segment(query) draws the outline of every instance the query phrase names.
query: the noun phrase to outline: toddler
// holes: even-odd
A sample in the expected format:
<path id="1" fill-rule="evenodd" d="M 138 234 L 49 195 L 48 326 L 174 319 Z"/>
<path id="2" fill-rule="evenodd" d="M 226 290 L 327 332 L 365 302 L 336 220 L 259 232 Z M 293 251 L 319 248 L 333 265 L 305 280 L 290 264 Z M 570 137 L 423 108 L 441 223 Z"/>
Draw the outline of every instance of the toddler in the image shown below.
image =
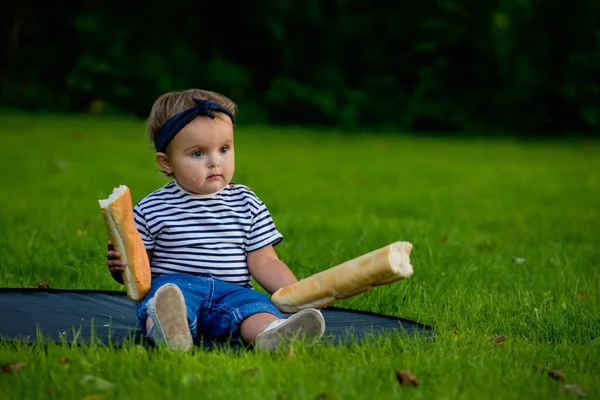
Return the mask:
<path id="1" fill-rule="evenodd" d="M 135 223 L 147 250 L 150 261 L 152 276 L 151 290 L 142 301 L 135 303 L 136 314 L 146 336 L 156 344 L 164 344 L 172 350 L 188 351 L 196 338 L 242 341 L 262 350 L 274 350 L 284 341 L 299 335 L 316 341 L 324 334 L 325 322 L 321 313 L 315 309 L 303 310 L 285 319 L 268 296 L 251 288 L 251 276 L 270 294 L 298 280 L 286 264 L 277 257 L 274 248 L 284 237 L 277 229 L 265 205 L 249 187 L 231 182 L 234 172 L 234 137 L 236 106 L 232 100 L 214 92 L 194 89 L 163 94 L 153 105 L 148 122 L 148 135 L 156 151 L 156 161 L 163 173 L 174 179 L 139 201 L 134 207 Z M 108 241 L 107 264 L 113 278 L 123 284 L 121 274 L 126 264 L 118 259 L 120 255 Z"/>

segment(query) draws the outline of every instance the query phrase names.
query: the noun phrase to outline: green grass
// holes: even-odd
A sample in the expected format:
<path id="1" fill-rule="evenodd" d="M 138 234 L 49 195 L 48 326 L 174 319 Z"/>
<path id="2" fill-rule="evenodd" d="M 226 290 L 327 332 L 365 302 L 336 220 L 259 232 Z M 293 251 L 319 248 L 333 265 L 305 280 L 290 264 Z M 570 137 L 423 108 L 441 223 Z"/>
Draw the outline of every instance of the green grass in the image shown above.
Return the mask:
<path id="1" fill-rule="evenodd" d="M 600 146 L 596 143 L 525 143 L 506 140 L 474 140 L 426 139 L 368 134 L 345 137 L 336 132 L 241 126 L 236 134 L 236 182 L 247 184 L 265 201 L 285 239 L 276 249 L 300 279 L 400 239 L 413 242 L 413 277 L 339 302 L 335 306 L 385 313 L 433 325 L 438 333 L 435 341 L 394 337 L 359 346 L 296 346 L 294 356 L 223 351 L 184 355 L 150 351 L 133 345 L 117 350 L 101 346 L 71 347 L 67 345 L 33 346 L 0 344 L 0 363 L 25 362 L 23 368 L 11 374 L 0 374 L 0 399 L 49 398 L 80 399 L 89 394 L 103 394 L 106 399 L 153 398 L 274 399 L 280 395 L 295 399 L 312 399 L 323 393 L 337 394 L 341 399 L 457 399 L 464 398 L 531 399 L 567 398 L 559 389 L 564 383 L 583 386 L 591 399 L 600 394 Z M 0 287 L 32 287 L 47 278 L 52 288 L 122 289 L 111 280 L 105 266 L 106 234 L 97 199 L 105 198 L 116 185 L 128 184 L 136 201 L 165 183 L 145 142 L 143 121 L 80 116 L 60 117 L 1 114 L 0 131 L 3 153 L 0 161 L 4 182 L 0 196 Z M 410 369 L 421 383 L 418 387 L 401 387 L 395 379 L 395 369 Z M 87 374 L 115 384 L 109 389 L 80 383 Z M 563 370 L 567 380 L 560 383 L 534 367 Z M 504 344 L 491 347 L 487 341 L 495 335 L 504 335 Z M 67 354 L 70 362 L 58 363 Z"/>

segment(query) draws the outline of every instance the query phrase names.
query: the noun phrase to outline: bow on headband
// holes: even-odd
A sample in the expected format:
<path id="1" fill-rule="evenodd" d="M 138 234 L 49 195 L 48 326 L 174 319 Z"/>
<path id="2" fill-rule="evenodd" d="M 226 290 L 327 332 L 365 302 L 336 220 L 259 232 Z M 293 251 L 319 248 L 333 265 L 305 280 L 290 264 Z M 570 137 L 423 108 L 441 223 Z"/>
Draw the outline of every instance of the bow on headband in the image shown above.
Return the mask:
<path id="1" fill-rule="evenodd" d="M 165 152 L 168 145 L 178 132 L 195 118 L 200 115 L 207 116 L 213 119 L 216 118 L 214 112 L 222 112 L 229 116 L 233 124 L 235 125 L 235 119 L 231 111 L 219 104 L 203 99 L 193 98 L 193 100 L 196 104 L 195 106 L 177 114 L 172 116 L 164 123 L 155 136 L 154 141 L 155 148 L 157 152 Z"/>

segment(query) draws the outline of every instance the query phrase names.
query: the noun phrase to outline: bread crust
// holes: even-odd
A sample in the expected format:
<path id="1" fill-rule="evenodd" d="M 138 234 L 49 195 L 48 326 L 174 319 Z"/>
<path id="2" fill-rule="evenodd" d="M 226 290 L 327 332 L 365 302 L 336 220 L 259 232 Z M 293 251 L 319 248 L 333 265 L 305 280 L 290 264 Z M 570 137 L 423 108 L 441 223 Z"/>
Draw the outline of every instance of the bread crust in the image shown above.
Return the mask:
<path id="1" fill-rule="evenodd" d="M 109 237 L 113 244 L 115 250 L 121 253 L 120 259 L 127 262 L 127 266 L 122 275 L 123 282 L 129 298 L 133 301 L 141 301 L 150 290 L 151 280 L 150 265 L 146 249 L 135 224 L 133 211 L 132 200 L 129 188 L 123 186 L 116 188 L 113 194 L 118 190 L 122 192 L 111 201 L 110 199 L 100 201 L 101 209 Z"/>
<path id="2" fill-rule="evenodd" d="M 296 312 L 306 308 L 320 308 L 330 304 L 336 300 L 350 297 L 370 290 L 375 287 L 390 283 L 410 277 L 413 271 L 409 256 L 413 245 L 409 242 L 395 242 L 386 246 L 313 275 L 276 291 L 271 298 L 275 305 L 282 311 L 288 313 Z"/>

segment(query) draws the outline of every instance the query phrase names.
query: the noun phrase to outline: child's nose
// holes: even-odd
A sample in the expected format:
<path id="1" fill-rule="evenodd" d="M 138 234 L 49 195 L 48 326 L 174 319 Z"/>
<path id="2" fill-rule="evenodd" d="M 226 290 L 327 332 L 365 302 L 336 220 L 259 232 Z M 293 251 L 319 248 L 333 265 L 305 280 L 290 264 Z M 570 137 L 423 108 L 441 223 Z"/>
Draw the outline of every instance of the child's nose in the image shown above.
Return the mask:
<path id="1" fill-rule="evenodd" d="M 220 166 L 219 165 L 219 163 L 218 156 L 212 155 L 209 159 L 208 166 L 211 168 Z"/>

